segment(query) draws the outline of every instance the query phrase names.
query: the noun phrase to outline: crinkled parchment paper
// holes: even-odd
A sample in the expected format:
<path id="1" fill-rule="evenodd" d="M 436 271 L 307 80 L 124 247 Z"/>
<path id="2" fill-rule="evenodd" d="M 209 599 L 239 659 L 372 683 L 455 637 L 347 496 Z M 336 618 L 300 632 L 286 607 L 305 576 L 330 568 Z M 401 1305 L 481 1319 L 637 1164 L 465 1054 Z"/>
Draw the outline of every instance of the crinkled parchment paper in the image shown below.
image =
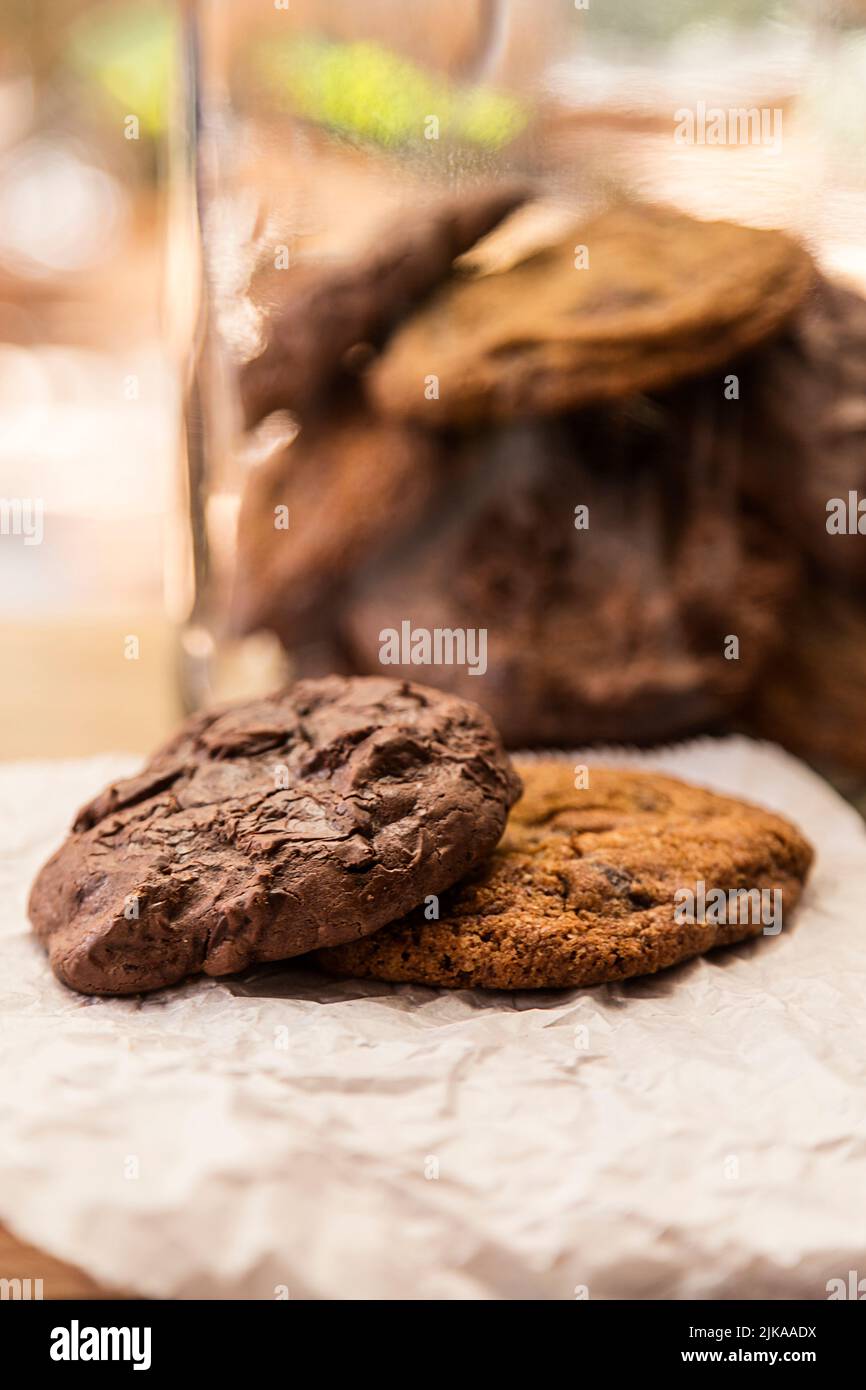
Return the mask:
<path id="1" fill-rule="evenodd" d="M 232 984 L 201 981 L 138 1000 L 85 1000 L 55 983 L 25 924 L 26 891 L 35 869 L 60 840 L 75 808 L 110 777 L 131 770 L 130 759 L 6 766 L 0 770 L 4 898 L 0 937 L 0 1033 L 3 1057 L 0 1216 L 19 1234 L 111 1284 L 155 1296 L 387 1298 L 825 1297 L 828 1278 L 866 1272 L 866 832 L 858 816 L 813 774 L 774 748 L 733 738 L 616 760 L 664 769 L 764 803 L 796 819 L 819 850 L 803 909 L 781 932 L 640 981 L 566 994 L 488 994 L 331 982 L 303 967 L 270 967 Z"/>

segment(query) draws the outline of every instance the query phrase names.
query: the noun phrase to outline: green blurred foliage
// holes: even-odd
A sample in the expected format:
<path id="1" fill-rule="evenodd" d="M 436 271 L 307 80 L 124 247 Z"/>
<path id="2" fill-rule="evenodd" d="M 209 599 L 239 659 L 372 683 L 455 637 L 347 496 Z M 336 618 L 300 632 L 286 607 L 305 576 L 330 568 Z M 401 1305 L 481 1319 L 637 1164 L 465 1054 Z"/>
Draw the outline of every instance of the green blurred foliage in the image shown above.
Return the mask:
<path id="1" fill-rule="evenodd" d="M 102 5 L 74 22 L 69 35 L 68 60 L 77 73 L 97 85 L 101 92 L 124 113 L 138 116 L 142 133 L 152 137 L 160 136 L 167 127 L 173 65 L 174 14 L 172 5 Z"/>
<path id="2" fill-rule="evenodd" d="M 522 105 L 510 96 L 487 88 L 460 89 L 378 44 L 365 41 L 343 44 L 303 37 L 261 47 L 256 64 L 264 80 L 281 102 L 298 114 L 350 137 L 394 149 L 424 140 L 425 120 L 430 116 L 438 117 L 440 138 L 497 150 L 511 141 L 524 129 L 528 118 Z"/>

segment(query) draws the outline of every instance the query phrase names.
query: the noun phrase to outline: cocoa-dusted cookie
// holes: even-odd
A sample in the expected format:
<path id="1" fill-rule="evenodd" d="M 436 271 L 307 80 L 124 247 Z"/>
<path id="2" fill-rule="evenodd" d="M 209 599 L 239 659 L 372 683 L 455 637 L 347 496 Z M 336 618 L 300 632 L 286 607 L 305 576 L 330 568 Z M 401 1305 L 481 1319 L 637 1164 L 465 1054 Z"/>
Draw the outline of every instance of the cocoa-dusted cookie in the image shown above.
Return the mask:
<path id="1" fill-rule="evenodd" d="M 368 390 L 381 412 L 435 426 L 506 420 L 557 412 L 637 392 L 657 389 L 721 365 L 776 331 L 805 295 L 814 275 L 810 256 L 797 242 L 780 232 L 753 229 L 726 222 L 700 222 L 669 209 L 647 205 L 621 205 L 601 214 L 558 244 L 539 251 L 501 273 L 451 276 L 394 334 L 368 373 Z M 428 389 L 431 376 L 438 379 L 437 393 Z"/>
<path id="2" fill-rule="evenodd" d="M 526 198 L 525 190 L 514 187 L 482 188 L 421 210 L 412 209 L 382 233 L 375 247 L 366 255 L 348 264 L 304 263 L 285 272 L 285 296 L 270 325 L 269 336 L 262 353 L 244 366 L 239 380 L 245 421 L 250 426 L 275 410 L 288 409 L 303 417 L 314 412 L 347 370 L 347 355 L 354 349 L 379 346 L 393 325 L 449 273 L 453 262 Z"/>
<path id="3" fill-rule="evenodd" d="M 446 505 L 428 515 L 387 555 L 354 576 L 341 621 L 341 648 L 356 671 L 417 677 L 478 702 L 489 711 L 508 746 L 571 745 L 610 739 L 644 742 L 675 737 L 718 723 L 738 709 L 783 641 L 790 604 L 796 597 L 799 574 L 796 556 L 772 528 L 740 507 L 735 492 L 740 459 L 739 440 L 715 428 L 730 407 L 717 392 L 690 393 L 683 387 L 681 400 L 640 404 L 645 414 L 626 419 L 608 411 L 489 431 L 467 445 L 475 462 L 456 474 Z M 484 664 L 383 665 L 382 632 L 399 631 L 407 620 L 413 631 L 458 630 L 484 634 Z"/>
<path id="4" fill-rule="evenodd" d="M 657 774 L 590 767 L 587 789 L 575 789 L 574 769 L 562 762 L 523 763 L 524 796 L 513 809 L 505 835 L 490 861 L 440 898 L 438 921 L 423 909 L 361 941 L 317 953 L 317 960 L 328 973 L 457 988 L 525 989 L 587 986 L 655 972 L 706 951 L 759 934 L 765 925 L 754 890 L 766 890 L 767 920 L 781 901 L 783 930 L 800 895 L 814 852 L 791 823 L 760 808 Z M 752 890 L 751 906 L 732 907 L 730 896 L 721 912 L 710 895 L 713 891 Z"/>
<path id="5" fill-rule="evenodd" d="M 333 678 L 301 683 L 272 697 L 191 718 L 140 774 L 113 785 L 80 811 L 69 838 L 38 875 L 30 897 L 30 917 L 59 979 L 84 993 L 121 994 L 159 988 L 193 974 L 226 975 L 256 962 L 285 958 L 372 932 L 473 869 L 497 843 L 520 784 L 485 713 L 472 705 L 407 682 Z"/>
<path id="6" fill-rule="evenodd" d="M 289 646 L 319 635 L 359 566 L 371 563 L 392 538 L 417 522 L 448 476 L 448 456 L 430 432 L 377 418 L 355 401 L 334 410 L 329 416 L 303 425 L 297 439 L 252 470 L 244 492 L 238 526 L 237 570 L 233 604 L 235 626 L 243 632 L 265 627 L 275 630 Z"/>

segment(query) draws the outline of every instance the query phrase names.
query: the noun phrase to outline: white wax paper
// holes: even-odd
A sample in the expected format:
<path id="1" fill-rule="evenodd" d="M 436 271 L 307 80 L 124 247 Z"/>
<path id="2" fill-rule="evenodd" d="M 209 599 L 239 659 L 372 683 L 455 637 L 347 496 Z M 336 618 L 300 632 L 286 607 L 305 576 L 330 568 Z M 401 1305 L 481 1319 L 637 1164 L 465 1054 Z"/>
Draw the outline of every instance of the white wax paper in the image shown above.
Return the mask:
<path id="1" fill-rule="evenodd" d="M 866 932 L 866 830 L 857 814 L 805 767 L 771 746 L 728 738 L 615 760 L 663 769 L 764 804 L 795 818 L 819 850 L 802 909 L 780 932 L 639 981 L 567 993 L 488 994 L 329 981 L 305 967 L 270 967 L 232 984 L 200 980 L 139 1000 L 80 998 L 56 983 L 27 928 L 27 886 L 43 858 L 58 844 L 77 805 L 134 764 L 128 757 L 0 768 L 4 904 L 0 926 L 0 1041 L 3 1060 L 0 1216 L 19 1236 L 83 1267 L 102 1283 L 156 1297 L 483 1299 L 826 1297 L 827 1279 L 866 1273 Z"/>

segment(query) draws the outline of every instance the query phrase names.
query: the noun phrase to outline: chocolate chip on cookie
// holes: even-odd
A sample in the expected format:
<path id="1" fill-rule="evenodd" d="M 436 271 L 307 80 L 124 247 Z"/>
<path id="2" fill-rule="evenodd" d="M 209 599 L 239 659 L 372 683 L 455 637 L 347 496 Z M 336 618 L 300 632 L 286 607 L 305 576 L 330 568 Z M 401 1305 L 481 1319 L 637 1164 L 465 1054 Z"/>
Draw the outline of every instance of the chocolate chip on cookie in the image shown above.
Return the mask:
<path id="1" fill-rule="evenodd" d="M 587 986 L 655 972 L 715 947 L 758 935 L 779 906 L 786 917 L 798 900 L 813 857 L 811 846 L 787 820 L 754 806 L 654 773 L 591 768 L 586 789 L 576 789 L 573 769 L 560 761 L 522 764 L 525 793 L 511 814 L 504 838 L 490 861 L 441 897 L 437 921 L 421 910 L 361 941 L 317 953 L 317 960 L 328 973 L 457 988 L 525 989 Z M 724 893 L 724 904 L 710 895 Z"/>
<path id="2" fill-rule="evenodd" d="M 410 683 L 330 677 L 234 708 L 194 716 L 138 775 L 113 785 L 81 810 L 68 840 L 39 873 L 30 900 L 30 917 L 60 980 L 84 993 L 123 994 L 162 987 L 199 972 L 219 977 L 258 962 L 285 958 L 372 932 L 455 882 L 485 859 L 498 840 L 520 785 L 488 717 L 475 706 Z"/>
<path id="3" fill-rule="evenodd" d="M 501 273 L 454 275 L 399 327 L 368 372 L 368 390 L 382 412 L 437 427 L 548 414 L 672 384 L 722 364 L 774 333 L 802 300 L 814 276 L 809 253 L 785 234 L 722 222 L 702 222 L 660 207 L 624 204 L 602 214 L 559 243 L 536 252 Z M 438 381 L 436 394 L 425 389 L 432 377 Z"/>

